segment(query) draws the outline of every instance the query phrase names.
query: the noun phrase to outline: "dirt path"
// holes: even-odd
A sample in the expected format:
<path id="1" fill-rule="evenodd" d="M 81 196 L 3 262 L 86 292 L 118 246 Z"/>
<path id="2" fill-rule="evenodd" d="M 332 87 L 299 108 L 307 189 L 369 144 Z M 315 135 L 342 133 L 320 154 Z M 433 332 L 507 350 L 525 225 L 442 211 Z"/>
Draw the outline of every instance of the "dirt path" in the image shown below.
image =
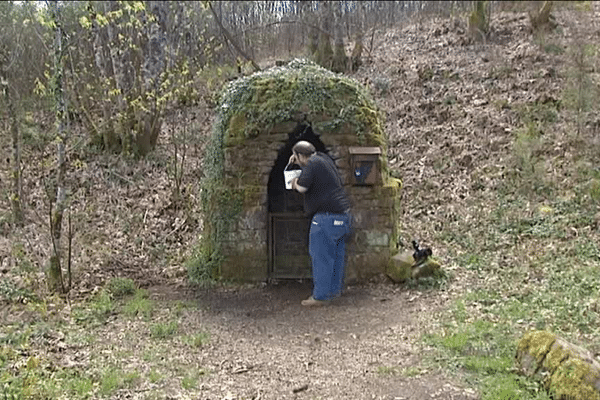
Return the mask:
<path id="1" fill-rule="evenodd" d="M 287 283 L 262 287 L 213 290 L 202 293 L 199 297 L 200 312 L 186 318 L 187 330 L 207 329 L 211 334 L 210 345 L 203 348 L 200 364 L 213 371 L 201 380 L 202 398 L 213 399 L 454 399 L 472 400 L 477 398 L 473 390 L 458 388 L 447 379 L 428 372 L 419 375 L 419 348 L 413 343 L 418 340 L 426 322 L 423 317 L 447 301 L 449 295 L 442 291 L 418 292 L 387 285 L 350 287 L 341 299 L 327 307 L 312 309 L 303 308 L 299 301 L 310 294 L 310 283 Z M 160 293 L 154 292 L 154 297 L 160 298 Z"/>

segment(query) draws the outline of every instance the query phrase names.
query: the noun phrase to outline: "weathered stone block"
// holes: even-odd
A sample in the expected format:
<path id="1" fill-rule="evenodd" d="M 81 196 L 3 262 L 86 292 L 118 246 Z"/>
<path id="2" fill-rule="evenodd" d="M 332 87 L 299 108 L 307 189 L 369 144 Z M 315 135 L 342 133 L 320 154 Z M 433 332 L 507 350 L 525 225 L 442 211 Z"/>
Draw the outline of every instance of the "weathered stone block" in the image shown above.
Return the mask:
<path id="1" fill-rule="evenodd" d="M 230 254 L 226 256 L 221 268 L 221 274 L 223 278 L 238 281 L 265 281 L 268 277 L 268 261 L 267 250 L 265 246 L 259 246 L 245 249 L 239 252 Z"/>
<path id="2" fill-rule="evenodd" d="M 395 282 L 402 282 L 412 277 L 412 267 L 414 264 L 414 259 L 411 252 L 404 252 L 393 256 L 389 265 L 386 272 L 387 276 Z"/>
<path id="3" fill-rule="evenodd" d="M 377 231 L 366 231 L 366 240 L 368 246 L 378 246 L 380 247 L 389 246 L 389 234 L 385 232 Z"/>
<path id="4" fill-rule="evenodd" d="M 354 207 L 352 211 L 353 211 L 353 215 L 354 219 L 353 224 L 354 229 L 358 230 L 369 229 L 373 228 L 376 220 L 379 214 L 375 211 L 361 207 Z"/>
<path id="5" fill-rule="evenodd" d="M 389 264 L 386 272 L 387 276 L 395 282 L 402 282 L 410 278 L 421 278 L 435 275 L 440 270 L 440 264 L 436 261 L 430 258 L 418 266 L 415 266 L 415 262 L 412 251 L 406 251 L 393 256 Z"/>
<path id="6" fill-rule="evenodd" d="M 518 345 L 516 355 L 516 363 L 519 370 L 525 375 L 540 381 L 555 400 L 600 400 L 600 364 L 588 350 L 570 343 L 548 331 L 531 331 L 523 336 Z"/>
<path id="7" fill-rule="evenodd" d="M 270 135 L 279 134 L 286 134 L 284 140 L 288 139 L 287 138 L 287 133 L 291 132 L 295 129 L 298 124 L 297 122 L 293 121 L 287 121 L 289 122 L 284 122 L 273 125 L 270 130 L 269 129 L 267 133 Z"/>
<path id="8" fill-rule="evenodd" d="M 390 255 L 388 250 L 382 249 L 378 252 L 360 253 L 358 254 L 354 253 L 348 257 L 347 266 L 347 277 L 354 277 L 359 281 L 365 281 L 377 275 L 385 273 L 389 260 Z"/>

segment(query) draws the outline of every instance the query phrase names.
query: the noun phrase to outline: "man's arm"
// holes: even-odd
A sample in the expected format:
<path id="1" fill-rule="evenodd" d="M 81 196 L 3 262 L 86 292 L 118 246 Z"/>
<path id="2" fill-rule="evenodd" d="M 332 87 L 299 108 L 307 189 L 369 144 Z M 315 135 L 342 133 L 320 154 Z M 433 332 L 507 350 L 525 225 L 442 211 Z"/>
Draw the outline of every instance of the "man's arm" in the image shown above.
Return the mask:
<path id="1" fill-rule="evenodd" d="M 304 187 L 297 184 L 298 178 L 296 178 L 292 180 L 292 189 L 296 190 L 301 193 L 305 193 L 308 189 Z"/>

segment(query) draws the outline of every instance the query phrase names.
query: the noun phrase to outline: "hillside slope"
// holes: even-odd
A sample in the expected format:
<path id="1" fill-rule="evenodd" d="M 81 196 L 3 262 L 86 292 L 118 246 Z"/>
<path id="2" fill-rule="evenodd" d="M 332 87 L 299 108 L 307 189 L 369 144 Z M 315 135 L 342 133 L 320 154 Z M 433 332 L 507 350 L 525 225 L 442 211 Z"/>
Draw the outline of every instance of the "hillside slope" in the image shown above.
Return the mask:
<path id="1" fill-rule="evenodd" d="M 582 233 L 598 235 L 598 196 L 588 202 L 595 192 L 593 178 L 597 179 L 600 135 L 597 98 L 600 67 L 597 47 L 592 47 L 600 34 L 598 5 L 592 2 L 593 11 L 559 9 L 554 12 L 559 27 L 551 33 L 532 35 L 526 12 L 499 12 L 493 14 L 491 38 L 484 44 L 468 43 L 464 19 L 436 19 L 387 32 L 372 61 L 358 76 L 371 87 L 387 115 L 387 130 L 390 136 L 389 163 L 404 183 L 403 194 L 402 238 L 407 246 L 413 236 L 431 244 L 450 263 L 461 253 L 474 250 L 468 245 L 486 246 L 481 240 L 489 239 L 486 224 L 490 223 L 490 213 L 502 207 L 502 202 L 519 201 L 527 205 L 512 219 L 531 218 L 541 205 L 549 205 L 561 197 L 578 196 L 584 203 L 580 212 L 593 213 L 588 225 L 565 227 L 567 236 Z M 506 263 L 516 262 L 524 255 L 520 243 L 509 240 L 506 246 L 496 245 Z M 577 133 L 577 112 L 569 98 L 586 95 L 590 112 L 581 113 L 581 133 Z M 574 61 L 581 50 L 586 52 L 583 67 L 578 67 Z M 589 83 L 581 90 L 577 89 L 577 73 L 585 75 L 579 79 Z"/>

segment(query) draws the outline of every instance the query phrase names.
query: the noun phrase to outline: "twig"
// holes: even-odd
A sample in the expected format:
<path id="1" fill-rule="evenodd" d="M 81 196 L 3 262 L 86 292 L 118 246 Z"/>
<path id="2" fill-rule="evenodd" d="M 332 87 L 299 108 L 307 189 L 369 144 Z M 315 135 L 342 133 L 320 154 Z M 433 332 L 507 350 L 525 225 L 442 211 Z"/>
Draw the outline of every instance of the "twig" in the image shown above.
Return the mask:
<path id="1" fill-rule="evenodd" d="M 294 393 L 298 393 L 307 390 L 309 386 L 310 385 L 306 384 L 305 385 L 295 388 L 291 391 Z"/>
<path id="2" fill-rule="evenodd" d="M 131 185 L 135 185 L 135 183 L 131 180 L 109 169 L 107 171 L 112 174 L 121 179 L 131 184 Z"/>
<path id="3" fill-rule="evenodd" d="M 70 291 L 72 287 L 71 263 L 72 259 L 72 231 L 71 216 L 71 212 L 69 209 L 68 224 L 68 257 L 67 262 L 68 284 L 68 291 Z"/>

